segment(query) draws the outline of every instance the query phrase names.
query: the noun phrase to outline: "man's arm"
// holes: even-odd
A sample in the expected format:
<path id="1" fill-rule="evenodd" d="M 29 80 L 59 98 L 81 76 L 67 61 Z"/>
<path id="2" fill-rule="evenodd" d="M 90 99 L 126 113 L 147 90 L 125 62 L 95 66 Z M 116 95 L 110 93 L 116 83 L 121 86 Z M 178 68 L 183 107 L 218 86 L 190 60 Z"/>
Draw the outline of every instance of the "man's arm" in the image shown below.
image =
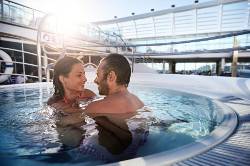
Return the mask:
<path id="1" fill-rule="evenodd" d="M 117 100 L 112 100 L 105 98 L 104 99 L 98 100 L 91 103 L 85 108 L 85 112 L 88 113 L 119 113 L 120 108 L 119 107 L 119 102 L 115 101 Z"/>
<path id="2" fill-rule="evenodd" d="M 86 106 L 85 111 L 83 112 L 88 113 L 102 113 L 102 111 L 105 106 L 105 105 L 102 100 L 97 100 L 99 101 L 94 101 Z"/>

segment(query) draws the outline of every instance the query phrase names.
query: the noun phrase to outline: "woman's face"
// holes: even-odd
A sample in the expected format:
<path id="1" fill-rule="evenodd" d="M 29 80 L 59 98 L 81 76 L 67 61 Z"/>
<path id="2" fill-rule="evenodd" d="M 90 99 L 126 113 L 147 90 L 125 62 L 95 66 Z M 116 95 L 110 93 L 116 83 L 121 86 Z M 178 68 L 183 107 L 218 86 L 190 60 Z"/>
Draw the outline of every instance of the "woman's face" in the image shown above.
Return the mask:
<path id="1" fill-rule="evenodd" d="M 74 64 L 71 71 L 68 75 L 67 77 L 62 76 L 62 81 L 61 81 L 65 90 L 79 92 L 84 90 L 84 85 L 87 80 L 85 74 L 84 68 L 82 64 L 80 63 L 76 64 Z"/>

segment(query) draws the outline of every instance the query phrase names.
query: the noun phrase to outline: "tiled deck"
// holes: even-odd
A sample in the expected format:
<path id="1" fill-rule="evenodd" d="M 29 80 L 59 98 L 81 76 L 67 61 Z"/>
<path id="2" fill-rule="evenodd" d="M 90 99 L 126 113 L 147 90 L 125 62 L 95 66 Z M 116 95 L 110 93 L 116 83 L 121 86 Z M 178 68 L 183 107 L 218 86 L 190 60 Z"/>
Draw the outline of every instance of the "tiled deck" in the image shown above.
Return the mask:
<path id="1" fill-rule="evenodd" d="M 250 101 L 248 100 L 230 100 L 228 101 L 224 102 L 224 103 L 232 108 L 237 112 L 239 120 L 239 122 L 238 126 L 236 130 L 232 135 L 231 137 L 230 137 L 222 143 L 209 150 L 206 152 L 183 161 L 173 164 L 175 166 L 186 166 L 188 165 L 193 166 L 214 165 L 212 166 L 230 165 L 249 166 L 250 164 Z"/>

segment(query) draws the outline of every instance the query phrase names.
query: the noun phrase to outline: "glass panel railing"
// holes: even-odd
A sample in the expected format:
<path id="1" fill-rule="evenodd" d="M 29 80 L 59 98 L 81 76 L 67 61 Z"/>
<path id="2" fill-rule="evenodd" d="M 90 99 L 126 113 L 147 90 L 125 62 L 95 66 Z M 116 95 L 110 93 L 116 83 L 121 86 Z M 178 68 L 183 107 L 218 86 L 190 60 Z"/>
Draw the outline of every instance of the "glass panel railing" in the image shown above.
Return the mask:
<path id="1" fill-rule="evenodd" d="M 136 40 L 130 41 L 131 44 L 127 46 L 133 47 L 136 47 L 137 52 L 144 53 L 156 53 L 177 54 L 198 53 L 215 52 L 219 52 L 232 51 L 232 50 L 234 46 L 234 36 L 236 37 L 237 41 L 237 46 L 239 50 L 246 50 L 250 48 L 250 31 L 238 31 L 237 33 L 235 32 L 230 34 L 213 36 L 214 37 L 202 36 L 188 37 L 176 38 L 165 40 L 167 39 L 157 40 L 146 40 L 142 41 Z"/>
<path id="2" fill-rule="evenodd" d="M 8 4 L 4 3 L 3 4 L 3 10 L 1 11 L 2 15 L 2 18 L 0 18 L 4 21 L 11 21 L 10 12 L 10 8 Z"/>
<path id="3" fill-rule="evenodd" d="M 32 28 L 37 28 L 37 26 L 38 20 L 42 18 L 42 17 L 46 14 L 38 10 L 33 9 L 29 7 L 19 4 L 18 3 L 6 0 L 2 0 L 4 1 L 0 1 L 1 3 L 1 8 L 0 12 L 1 12 L 0 16 L 1 21 L 7 22 L 23 26 L 26 26 Z"/>
<path id="4" fill-rule="evenodd" d="M 37 29 L 42 19 L 46 16 L 48 16 L 44 13 L 40 11 L 8 0 L 2 0 L 0 6 L 1 6 L 0 11 L 0 20 L 4 22 L 12 23 L 12 24 L 24 26 Z M 112 33 L 105 32 L 101 31 L 95 26 L 91 24 L 79 24 L 77 25 L 71 25 L 70 29 L 72 37 L 82 38 L 83 41 L 85 36 L 87 36 L 100 41 L 100 42 L 105 41 L 105 43 L 115 43 L 119 42 L 122 43 L 122 42 L 119 37 L 118 37 Z M 44 29 L 42 29 L 52 33 L 59 34 L 63 32 L 60 32 L 60 27 L 63 27 L 56 20 L 58 19 L 52 19 L 52 21 L 46 20 L 44 24 Z"/>

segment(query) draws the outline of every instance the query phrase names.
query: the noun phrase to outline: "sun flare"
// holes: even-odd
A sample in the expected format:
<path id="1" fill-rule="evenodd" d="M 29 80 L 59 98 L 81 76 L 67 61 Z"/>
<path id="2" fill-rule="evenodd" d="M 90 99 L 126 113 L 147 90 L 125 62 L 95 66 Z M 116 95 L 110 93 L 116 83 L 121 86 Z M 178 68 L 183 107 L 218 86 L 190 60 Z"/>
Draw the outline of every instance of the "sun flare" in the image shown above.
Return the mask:
<path id="1" fill-rule="evenodd" d="M 40 8 L 45 9 L 47 13 L 49 13 L 51 16 L 46 23 L 51 25 L 46 25 L 47 27 L 46 28 L 51 30 L 52 28 L 54 33 L 55 32 L 66 35 L 71 35 L 75 33 L 77 31 L 79 31 L 77 25 L 82 24 L 86 24 L 91 21 L 89 20 L 88 19 L 87 13 L 89 10 L 87 6 L 89 6 L 88 1 L 80 0 L 73 0 L 69 1 L 63 0 L 52 0 L 54 1 L 48 0 L 44 0 L 43 2 L 39 1 L 36 4 L 40 6 Z"/>

